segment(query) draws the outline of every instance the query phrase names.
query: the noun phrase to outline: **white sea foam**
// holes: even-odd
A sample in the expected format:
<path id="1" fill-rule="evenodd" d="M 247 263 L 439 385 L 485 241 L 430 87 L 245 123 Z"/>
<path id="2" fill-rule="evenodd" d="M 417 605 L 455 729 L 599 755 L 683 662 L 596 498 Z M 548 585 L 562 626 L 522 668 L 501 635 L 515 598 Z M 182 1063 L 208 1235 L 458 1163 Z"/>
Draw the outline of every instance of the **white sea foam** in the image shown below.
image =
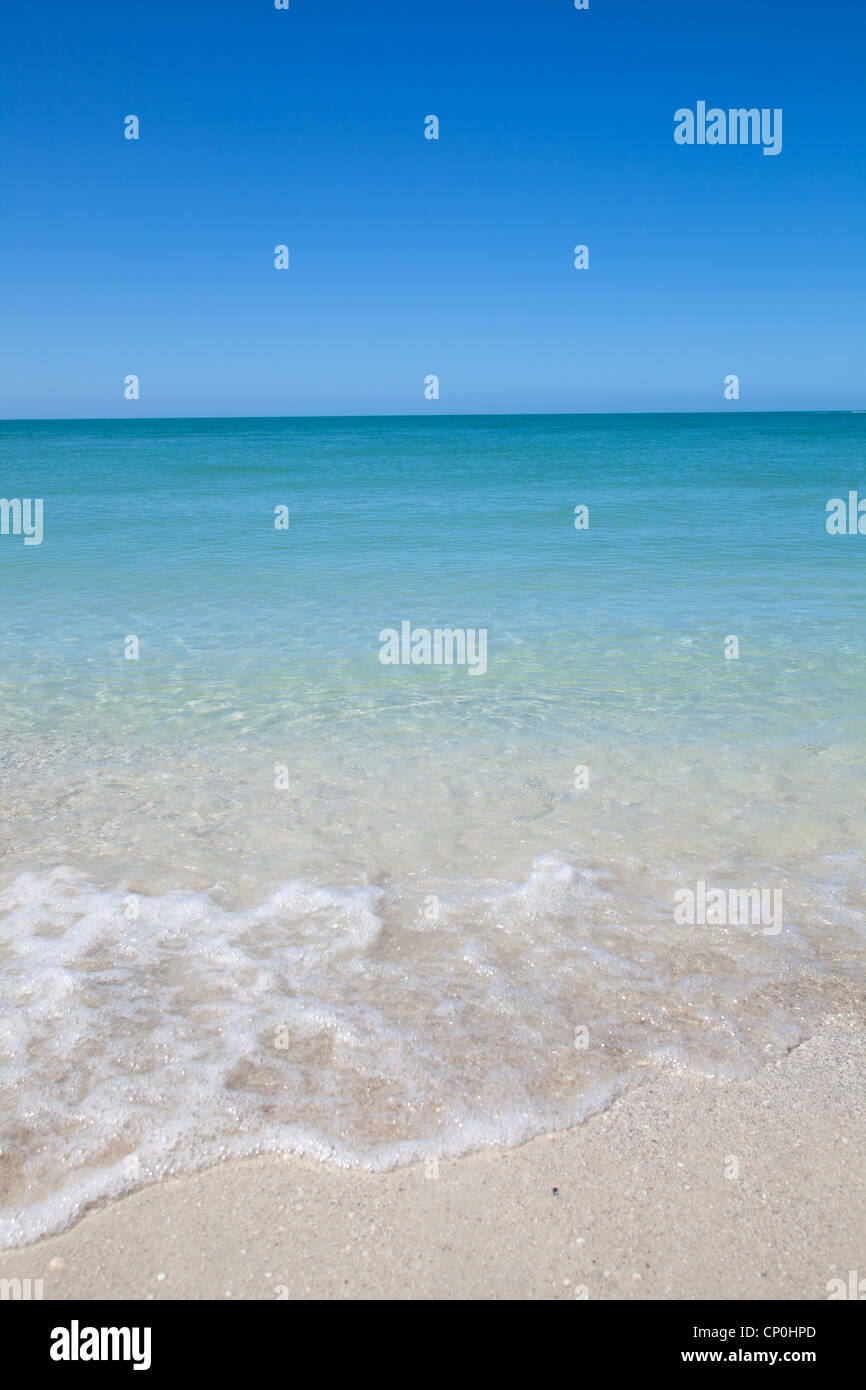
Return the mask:
<path id="1" fill-rule="evenodd" d="M 834 942 L 822 930 L 820 959 L 808 932 L 795 926 L 778 940 L 741 927 L 709 932 L 677 927 L 657 887 L 642 900 L 626 896 L 610 871 L 546 853 L 537 857 L 523 881 L 405 884 L 284 882 L 252 906 L 228 909 L 218 892 L 170 891 L 147 895 L 98 886 L 70 868 L 20 875 L 0 895 L 0 1099 L 3 1117 L 0 1170 L 7 1198 L 0 1220 L 0 1245 L 20 1244 L 71 1222 L 85 1205 L 234 1154 L 305 1152 L 343 1164 L 383 1168 L 421 1157 L 520 1141 L 538 1131 L 577 1122 L 664 1065 L 685 1065 L 714 1074 L 739 1075 L 802 1038 L 810 1012 L 848 978 L 847 933 Z M 441 902 L 437 920 L 424 920 L 416 909 L 426 889 Z M 577 1030 L 586 1028 L 590 1045 L 576 1046 Z"/>

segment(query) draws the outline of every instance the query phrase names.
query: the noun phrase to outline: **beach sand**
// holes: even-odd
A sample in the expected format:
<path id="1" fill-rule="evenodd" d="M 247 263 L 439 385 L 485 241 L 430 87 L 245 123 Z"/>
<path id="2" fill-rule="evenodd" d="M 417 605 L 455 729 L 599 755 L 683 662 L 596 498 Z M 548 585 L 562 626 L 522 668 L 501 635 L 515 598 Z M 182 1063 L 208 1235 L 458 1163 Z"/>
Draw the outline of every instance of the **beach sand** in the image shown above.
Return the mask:
<path id="1" fill-rule="evenodd" d="M 723 1082 L 671 1072 L 622 1097 L 609 1110 L 570 1132 L 540 1137 L 512 1150 L 489 1150 L 439 1162 L 438 1177 L 428 1177 L 422 1164 L 385 1173 L 343 1170 L 302 1158 L 232 1161 L 195 1175 L 164 1181 L 87 1214 L 69 1231 L 0 1256 L 0 1278 L 43 1278 L 45 1299 L 269 1299 L 282 1298 L 419 1299 L 827 1299 L 827 1280 L 866 1270 L 866 1173 L 862 1156 L 866 1091 L 866 1030 L 863 1018 L 836 1018 L 779 1062 L 769 1064 L 748 1080 Z"/>

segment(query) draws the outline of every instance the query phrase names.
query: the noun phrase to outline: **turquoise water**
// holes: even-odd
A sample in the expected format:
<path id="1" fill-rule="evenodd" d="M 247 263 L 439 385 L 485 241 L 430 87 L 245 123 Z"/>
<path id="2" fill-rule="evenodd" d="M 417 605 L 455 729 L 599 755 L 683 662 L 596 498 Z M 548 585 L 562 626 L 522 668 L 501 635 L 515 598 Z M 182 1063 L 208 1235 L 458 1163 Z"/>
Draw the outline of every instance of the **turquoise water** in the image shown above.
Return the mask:
<path id="1" fill-rule="evenodd" d="M 788 414 L 27 422 L 1 424 L 2 496 L 43 498 L 43 544 L 0 535 L 0 771 L 2 794 L 0 1091 L 6 1103 L 0 1177 L 11 1195 L 0 1238 L 15 1242 L 69 1221 L 84 1203 L 227 1153 L 297 1149 L 376 1167 L 573 1123 L 665 1065 L 739 1076 L 807 1034 L 821 1013 L 844 1005 L 863 977 L 866 536 L 828 536 L 826 502 L 865 485 L 866 414 Z M 784 893 L 784 927 L 775 935 L 752 925 L 683 926 L 673 920 L 674 893 L 702 879 L 727 889 L 776 888 Z M 382 665 L 379 633 L 402 624 L 487 630 L 487 668 Z M 577 505 L 589 507 L 589 529 L 574 529 Z M 290 509 L 289 529 L 274 528 L 277 506 Z"/>
<path id="2" fill-rule="evenodd" d="M 866 414 L 815 414 L 26 423 L 2 425 L 5 494 L 45 498 L 45 539 L 39 548 L 3 537 L 3 720 L 13 733 L 90 729 L 96 704 L 101 729 L 131 740 L 152 734 L 213 738 L 243 730 L 310 729 L 332 718 L 373 720 L 384 734 L 413 736 L 413 701 L 424 699 L 423 731 L 435 717 L 449 736 L 468 727 L 482 735 L 495 708 L 507 728 L 530 731 L 543 725 L 616 739 L 695 742 L 708 738 L 862 737 L 863 548 L 858 539 L 827 537 L 825 501 L 858 485 L 866 436 Z M 377 661 L 379 630 L 406 619 L 418 625 L 487 626 L 491 669 L 487 680 L 469 683 L 461 672 L 382 668 Z M 738 666 L 719 660 L 726 635 L 738 634 L 743 651 Z M 137 666 L 122 660 L 126 634 L 139 635 L 143 654 Z M 574 506 L 590 506 L 589 531 L 573 529 Z M 290 507 L 290 530 L 274 529 L 274 507 Z M 198 701 L 210 716 L 203 732 Z"/>

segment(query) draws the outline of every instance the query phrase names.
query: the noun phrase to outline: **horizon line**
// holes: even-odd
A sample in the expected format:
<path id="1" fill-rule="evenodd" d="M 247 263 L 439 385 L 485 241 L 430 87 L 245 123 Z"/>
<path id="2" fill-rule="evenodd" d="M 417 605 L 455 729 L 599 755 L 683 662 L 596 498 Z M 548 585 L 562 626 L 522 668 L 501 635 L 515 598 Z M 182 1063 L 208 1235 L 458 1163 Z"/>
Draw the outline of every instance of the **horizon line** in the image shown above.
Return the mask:
<path id="1" fill-rule="evenodd" d="M 86 416 L 0 417 L 0 425 L 31 424 L 144 423 L 223 420 L 412 420 L 527 418 L 566 418 L 638 416 L 726 416 L 841 414 L 866 414 L 865 406 L 803 409 L 725 410 L 635 410 L 609 411 L 490 411 L 362 413 L 305 414 L 193 415 Z"/>

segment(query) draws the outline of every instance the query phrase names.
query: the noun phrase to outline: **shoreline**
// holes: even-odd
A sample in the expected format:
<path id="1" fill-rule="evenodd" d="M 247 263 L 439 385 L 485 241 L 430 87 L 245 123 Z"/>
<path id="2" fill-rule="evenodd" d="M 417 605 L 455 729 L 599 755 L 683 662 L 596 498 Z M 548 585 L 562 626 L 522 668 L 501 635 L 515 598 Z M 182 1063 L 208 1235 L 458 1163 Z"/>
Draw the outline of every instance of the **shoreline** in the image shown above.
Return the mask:
<path id="1" fill-rule="evenodd" d="M 866 1175 L 862 1155 L 866 1092 L 866 1018 L 847 1014 L 827 1022 L 813 1036 L 745 1080 L 721 1081 L 672 1070 L 650 1080 L 572 1130 L 533 1139 L 513 1149 L 484 1149 L 438 1163 L 438 1177 L 423 1163 L 384 1172 L 338 1168 L 304 1157 L 234 1159 L 188 1176 L 166 1179 L 86 1213 L 66 1231 L 0 1254 L 0 1279 L 42 1279 L 44 1299 L 610 1299 L 827 1299 L 827 1281 L 866 1267 Z"/>

